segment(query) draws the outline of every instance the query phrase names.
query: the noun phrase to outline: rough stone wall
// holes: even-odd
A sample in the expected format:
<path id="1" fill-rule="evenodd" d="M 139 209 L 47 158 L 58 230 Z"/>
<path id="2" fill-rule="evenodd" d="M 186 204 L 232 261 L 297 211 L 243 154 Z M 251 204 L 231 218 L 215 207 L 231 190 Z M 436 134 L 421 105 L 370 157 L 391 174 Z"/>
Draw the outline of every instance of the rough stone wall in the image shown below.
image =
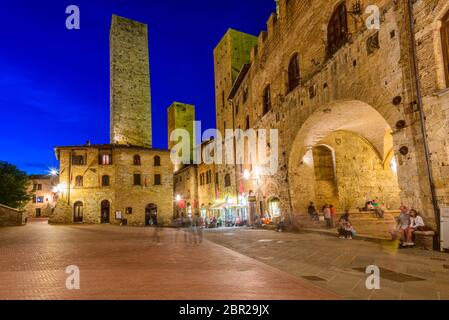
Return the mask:
<path id="1" fill-rule="evenodd" d="M 387 158 L 388 148 L 384 148 L 383 136 L 386 129 L 393 131 L 393 152 L 398 160 L 398 177 L 402 203 L 421 210 L 431 224 L 434 219 L 422 145 L 422 138 L 412 82 L 410 63 L 410 35 L 408 26 L 406 1 L 376 0 L 369 3 L 379 6 L 382 14 L 380 30 L 369 30 L 361 23 L 348 16 L 350 40 L 330 58 L 326 53 L 327 25 L 334 9 L 342 1 L 279 0 L 279 16 L 272 14 L 267 23 L 267 33 L 260 33 L 257 46 L 252 49 L 250 69 L 235 95 L 234 104 L 243 105 L 244 90 L 248 90 L 248 99 L 242 112 L 236 116 L 236 127 L 245 125 L 247 115 L 253 128 L 274 128 L 279 130 L 279 172 L 272 176 L 263 177 L 259 182 L 262 187 L 261 193 L 268 198 L 276 192 L 281 201 L 281 211 L 296 214 L 304 214 L 306 209 L 297 203 L 293 198 L 307 198 L 314 193 L 313 182 L 302 176 L 298 176 L 296 171 L 307 154 L 307 147 L 316 143 L 330 133 L 351 127 L 350 121 L 359 122 L 350 129 L 365 138 L 377 148 L 383 160 Z M 446 122 L 446 110 L 444 106 L 428 114 L 435 118 L 432 134 L 441 139 L 435 143 L 439 149 L 439 157 L 446 159 L 447 146 Z M 339 110 L 354 110 L 355 115 L 361 104 L 365 104 L 382 117 L 385 124 L 373 125 L 369 119 L 364 119 L 365 126 L 357 119 L 344 121 L 343 114 Z M 291 92 L 287 91 L 288 77 L 288 66 L 291 58 L 297 52 L 301 73 L 301 85 Z M 309 118 L 319 122 L 321 115 L 330 114 L 329 121 L 324 130 L 314 128 L 315 132 L 308 133 L 300 129 L 306 125 Z M 268 83 L 271 88 L 272 109 L 267 115 L 262 115 L 262 93 Z M 221 113 L 220 92 L 217 89 L 217 119 L 218 129 L 229 116 L 229 112 Z M 430 9 L 438 2 L 437 10 L 441 11 L 445 1 L 422 1 L 415 3 L 415 9 L 422 5 Z M 216 60 L 216 87 L 229 75 L 217 66 Z M 426 79 L 433 79 L 434 69 L 430 62 L 420 70 L 426 75 Z M 435 104 L 442 105 L 445 96 L 432 98 Z M 379 46 L 369 47 L 368 42 L 377 37 Z M 399 120 L 405 120 L 406 128 L 396 127 Z M 403 156 L 398 151 L 406 146 L 409 152 Z M 346 1 L 347 8 L 351 9 L 353 1 Z M 448 186 L 442 175 L 441 185 Z M 245 188 L 256 188 L 255 182 Z M 428 21 L 421 22 L 417 23 L 425 27 Z M 423 80 L 428 84 L 436 81 Z M 429 47 L 424 40 L 421 45 Z M 221 65 L 230 63 L 222 60 Z M 424 55 L 422 61 L 428 61 Z M 443 173 L 445 169 L 437 168 Z"/>
<path id="2" fill-rule="evenodd" d="M 195 165 L 189 165 L 179 170 L 174 173 L 174 198 L 179 195 L 182 203 L 174 203 L 174 213 L 177 214 L 177 213 L 181 214 L 182 213 L 187 214 L 187 209 L 184 205 L 190 204 L 194 204 L 199 202 L 198 197 L 198 167 Z"/>
<path id="3" fill-rule="evenodd" d="M 0 204 L 0 227 L 15 226 L 20 226 L 26 223 L 26 215 L 23 211 L 11 208 Z"/>
<path id="4" fill-rule="evenodd" d="M 111 144 L 126 144 L 138 146 L 152 147 L 151 105 L 150 82 L 148 36 L 148 30 L 147 25 L 131 20 L 114 15 L 112 21 L 110 36 L 110 61 L 111 95 Z"/>
<path id="5" fill-rule="evenodd" d="M 421 0 L 414 3 L 415 31 L 420 81 L 423 95 L 424 110 L 426 121 L 426 127 L 432 164 L 434 181 L 438 200 L 440 207 L 449 207 L 449 88 L 449 84 L 445 80 L 446 76 L 444 70 L 442 38 L 441 33 L 442 19 L 449 11 L 449 2 L 445 0 Z"/>
<path id="6" fill-rule="evenodd" d="M 79 201 L 83 203 L 83 222 L 95 224 L 101 222 L 101 202 L 105 200 L 110 201 L 110 224 L 120 224 L 115 215 L 116 211 L 121 211 L 123 219 L 127 219 L 129 225 L 138 226 L 145 226 L 145 208 L 150 204 L 156 204 L 158 208 L 158 215 L 166 224 L 170 223 L 173 215 L 173 168 L 168 151 L 152 149 L 111 146 L 112 154 L 112 165 L 98 165 L 99 149 L 94 147 L 86 148 L 81 147 L 75 150 L 68 148 L 59 150 L 60 170 L 60 182 L 65 184 L 67 188 L 60 196 L 55 210 L 50 219 L 50 223 L 73 223 L 73 216 L 74 204 Z M 70 153 L 79 153 L 87 155 L 87 165 L 70 165 Z M 133 179 L 134 174 L 142 174 L 141 186 L 135 186 Z M 108 175 L 110 179 L 110 185 L 106 187 L 101 185 L 102 175 Z M 83 187 L 75 187 L 76 176 L 83 176 Z M 154 185 L 154 174 L 161 174 L 161 185 Z M 141 155 L 141 165 L 134 165 L 134 155 Z M 154 166 L 154 156 L 159 156 L 161 160 L 161 166 Z M 126 208 L 132 208 L 132 214 L 126 214 Z"/>
<path id="7" fill-rule="evenodd" d="M 336 165 L 336 178 L 338 182 L 338 191 L 340 202 L 339 207 L 341 211 L 347 207 L 351 209 L 362 208 L 367 200 L 377 199 L 386 205 L 389 210 L 396 210 L 400 205 L 400 192 L 397 177 L 389 165 L 389 160 L 386 164 L 371 144 L 356 134 L 345 131 L 337 131 L 325 138 L 322 143 L 329 146 L 335 151 Z"/>

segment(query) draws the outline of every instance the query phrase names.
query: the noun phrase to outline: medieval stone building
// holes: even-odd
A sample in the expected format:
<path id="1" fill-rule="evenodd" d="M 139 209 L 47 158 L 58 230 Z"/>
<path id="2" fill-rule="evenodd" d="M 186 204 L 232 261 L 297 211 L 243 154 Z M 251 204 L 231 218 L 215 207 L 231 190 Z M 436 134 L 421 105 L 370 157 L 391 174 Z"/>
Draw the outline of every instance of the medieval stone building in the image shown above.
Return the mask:
<path id="1" fill-rule="evenodd" d="M 267 21 L 267 30 L 256 37 L 233 30 L 228 31 L 214 51 L 217 127 L 222 133 L 226 129 L 277 129 L 279 134 L 279 149 L 278 172 L 274 175 L 259 176 L 255 165 L 224 165 L 219 168 L 219 177 L 229 176 L 231 181 L 219 180 L 219 189 L 233 197 L 252 194 L 256 197 L 258 214 L 268 211 L 285 216 L 294 222 L 306 215 L 309 202 L 313 200 L 319 206 L 332 203 L 340 209 L 364 207 L 366 200 L 378 199 L 390 209 L 396 209 L 401 203 L 420 210 L 430 225 L 438 229 L 440 209 L 449 206 L 449 4 L 447 0 L 374 0 L 369 3 L 380 9 L 379 27 L 372 23 L 373 7 L 367 8 L 368 3 L 352 0 L 331 0 L 321 1 L 299 0 L 278 0 L 278 13 L 273 13 Z M 249 179 L 245 179 L 245 169 L 252 173 Z"/>
<path id="2" fill-rule="evenodd" d="M 57 197 L 55 193 L 54 194 L 54 189 L 58 184 L 59 179 L 57 175 L 53 175 L 31 175 L 29 178 L 30 184 L 29 182 L 28 193 L 32 194 L 32 198 L 25 207 L 24 209 L 28 217 L 35 217 L 37 218 L 42 217 L 46 218 L 50 216 L 55 206 L 57 201 Z"/>
<path id="3" fill-rule="evenodd" d="M 60 183 L 57 189 L 59 198 L 56 208 L 50 218 L 50 223 L 110 223 L 117 224 L 125 222 L 129 225 L 141 226 L 158 223 L 169 224 L 172 217 L 173 207 L 173 167 L 168 150 L 152 149 L 151 100 L 147 25 L 113 15 L 110 38 L 111 96 L 111 142 L 106 145 L 95 145 L 63 146 L 54 148 L 60 164 Z"/>

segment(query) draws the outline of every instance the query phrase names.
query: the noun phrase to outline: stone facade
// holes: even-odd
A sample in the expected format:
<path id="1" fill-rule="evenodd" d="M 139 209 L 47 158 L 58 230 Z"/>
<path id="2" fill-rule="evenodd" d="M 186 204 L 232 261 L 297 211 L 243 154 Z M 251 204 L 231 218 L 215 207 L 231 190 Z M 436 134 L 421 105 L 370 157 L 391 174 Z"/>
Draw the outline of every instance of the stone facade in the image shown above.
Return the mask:
<path id="1" fill-rule="evenodd" d="M 27 220 L 27 216 L 25 212 L 21 210 L 14 209 L 0 204 L 0 227 L 19 226 L 26 224 Z"/>
<path id="2" fill-rule="evenodd" d="M 145 226 L 149 222 L 152 208 L 156 209 L 158 221 L 168 225 L 171 221 L 173 209 L 173 168 L 168 151 L 138 147 L 112 145 L 92 146 L 58 147 L 56 151 L 60 166 L 60 187 L 59 199 L 54 212 L 50 218 L 50 223 L 67 223 L 80 222 L 93 224 L 98 223 L 120 224 L 122 219 L 127 219 L 128 225 L 137 226 Z M 80 209 L 81 215 L 76 211 Z"/>
<path id="3" fill-rule="evenodd" d="M 228 31 L 215 50 L 215 70 L 217 129 L 233 128 L 277 129 L 279 133 L 279 169 L 276 174 L 245 181 L 244 193 L 256 190 L 259 213 L 265 211 L 271 198 L 280 198 L 281 213 L 288 218 L 306 214 L 308 202 L 317 200 L 314 188 L 316 181 L 313 148 L 326 142 L 338 146 L 335 155 L 337 163 L 337 197 L 346 183 L 351 185 L 353 197 L 350 207 L 363 207 L 365 198 L 382 198 L 388 206 L 395 207 L 401 202 L 420 210 L 429 224 L 435 227 L 436 222 L 427 169 L 417 92 L 414 82 L 411 33 L 407 1 L 375 0 L 369 3 L 380 8 L 380 29 L 368 29 L 365 24 L 368 17 L 363 6 L 360 15 L 348 12 L 353 9 L 354 0 L 339 1 L 278 0 L 279 10 L 271 15 L 267 22 L 267 31 L 261 32 L 247 59 L 235 60 L 229 43 L 236 31 Z M 447 13 L 449 5 L 446 0 L 421 0 L 413 3 L 413 13 L 415 17 L 419 76 L 424 104 L 425 126 L 430 146 L 432 168 L 439 206 L 448 206 L 448 166 L 449 161 L 448 120 L 449 95 L 445 81 L 440 32 L 442 18 Z M 347 31 L 341 44 L 335 49 L 329 45 L 329 24 L 341 4 L 346 6 Z M 252 169 L 246 165 L 241 167 L 226 166 L 222 169 L 231 174 L 235 190 L 245 168 Z M 290 73 L 294 58 L 299 66 L 298 83 L 292 87 Z M 268 110 L 264 106 L 264 94 L 269 87 L 270 104 Z M 249 40 L 235 52 L 247 52 Z M 339 198 L 338 207 L 348 206 L 348 201 Z M 397 167 L 389 167 L 396 159 Z M 254 39 L 249 34 L 245 39 Z"/>
<path id="4" fill-rule="evenodd" d="M 29 177 L 30 182 L 28 192 L 34 196 L 31 201 L 26 205 L 24 210 L 29 217 L 49 217 L 57 202 L 57 198 L 54 192 L 54 188 L 58 185 L 59 178 L 57 176 L 45 175 L 33 175 Z"/>
<path id="5" fill-rule="evenodd" d="M 151 105 L 150 82 L 149 55 L 148 42 L 148 29 L 147 25 L 131 20 L 114 15 L 112 19 L 112 23 L 110 33 L 110 70 L 111 92 L 111 121 L 110 140 L 111 144 L 126 144 L 151 148 L 152 141 Z"/>
<path id="6" fill-rule="evenodd" d="M 64 146 L 54 148 L 59 161 L 60 183 L 57 187 L 58 201 L 55 209 L 49 219 L 50 223 L 104 223 L 119 224 L 126 223 L 133 226 L 143 226 L 156 223 L 166 225 L 170 224 L 173 214 L 173 168 L 169 151 L 151 148 L 152 143 L 151 106 L 148 43 L 148 29 L 146 25 L 113 15 L 110 38 L 111 63 L 111 144 L 102 145 Z"/>
<path id="7" fill-rule="evenodd" d="M 168 109 L 168 146 L 171 151 L 176 144 L 176 141 L 171 141 L 171 135 L 175 129 L 181 129 L 185 130 L 189 133 L 190 141 L 190 160 L 193 160 L 194 148 L 196 142 L 196 138 L 194 125 L 195 117 L 195 106 L 189 104 L 174 102 Z M 179 170 L 183 166 L 180 164 L 175 165 L 175 171 Z"/>
<path id="8" fill-rule="evenodd" d="M 174 174 L 174 192 L 175 200 L 174 207 L 173 211 L 175 216 L 187 216 L 190 214 L 194 214 L 198 209 L 198 167 L 195 165 L 188 165 L 178 170 Z"/>

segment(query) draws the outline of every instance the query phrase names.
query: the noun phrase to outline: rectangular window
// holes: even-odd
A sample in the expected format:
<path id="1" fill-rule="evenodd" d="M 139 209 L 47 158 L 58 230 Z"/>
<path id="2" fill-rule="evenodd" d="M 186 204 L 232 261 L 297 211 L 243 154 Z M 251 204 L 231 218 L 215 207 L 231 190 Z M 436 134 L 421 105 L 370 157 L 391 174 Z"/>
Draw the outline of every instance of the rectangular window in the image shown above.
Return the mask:
<path id="1" fill-rule="evenodd" d="M 37 217 L 41 217 L 41 209 L 40 208 L 36 208 L 35 212 L 35 216 Z"/>
<path id="2" fill-rule="evenodd" d="M 441 37 L 442 35 L 442 45 L 443 55 L 444 67 L 446 82 L 446 87 L 449 87 L 449 12 L 448 12 L 442 22 Z"/>
<path id="3" fill-rule="evenodd" d="M 37 190 L 40 191 L 42 191 L 42 184 L 38 184 L 37 186 Z"/>
<path id="4" fill-rule="evenodd" d="M 110 150 L 101 150 L 99 156 L 99 164 L 102 165 L 112 165 L 112 151 Z"/>
<path id="5" fill-rule="evenodd" d="M 72 158 L 72 165 L 84 165 L 86 164 L 85 157 L 86 156 L 80 155 L 73 155 Z"/>
<path id="6" fill-rule="evenodd" d="M 140 186 L 141 184 L 141 174 L 134 174 L 134 185 L 136 186 Z"/>
<path id="7" fill-rule="evenodd" d="M 37 197 L 35 196 L 32 197 L 32 202 L 35 203 L 37 202 Z"/>
<path id="8" fill-rule="evenodd" d="M 154 174 L 154 184 L 157 185 L 161 185 L 161 176 L 160 174 L 156 174 L 155 176 Z"/>
<path id="9" fill-rule="evenodd" d="M 218 186 L 219 182 L 219 175 L 217 172 L 215 175 L 215 184 L 217 184 Z"/>
<path id="10" fill-rule="evenodd" d="M 37 184 L 33 184 L 33 190 L 31 191 L 37 191 Z"/>

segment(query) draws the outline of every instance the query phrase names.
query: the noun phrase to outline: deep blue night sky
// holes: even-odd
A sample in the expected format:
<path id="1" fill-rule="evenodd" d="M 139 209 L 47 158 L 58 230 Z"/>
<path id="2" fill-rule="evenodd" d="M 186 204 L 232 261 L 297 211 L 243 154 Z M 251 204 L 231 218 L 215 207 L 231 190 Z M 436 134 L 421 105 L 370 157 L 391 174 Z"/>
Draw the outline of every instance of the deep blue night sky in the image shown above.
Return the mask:
<path id="1" fill-rule="evenodd" d="M 275 0 L 145 0 L 74 0 L 70 1 L 52 0 L 0 0 L 0 105 L 2 118 L 0 136 L 0 160 L 10 162 L 29 173 L 45 173 L 49 167 L 57 167 L 53 146 L 83 144 L 88 140 L 95 144 L 109 142 L 109 30 L 111 17 L 113 13 L 149 24 L 150 66 L 152 89 L 153 131 L 154 147 L 167 148 L 167 120 L 166 109 L 174 101 L 196 104 L 197 118 L 203 122 L 203 129 L 215 127 L 215 109 L 213 63 L 213 49 L 229 27 L 256 35 L 266 27 L 266 21 L 275 8 Z M 65 25 L 65 8 L 71 4 L 79 5 L 81 13 L 81 30 L 66 30 Z"/>

